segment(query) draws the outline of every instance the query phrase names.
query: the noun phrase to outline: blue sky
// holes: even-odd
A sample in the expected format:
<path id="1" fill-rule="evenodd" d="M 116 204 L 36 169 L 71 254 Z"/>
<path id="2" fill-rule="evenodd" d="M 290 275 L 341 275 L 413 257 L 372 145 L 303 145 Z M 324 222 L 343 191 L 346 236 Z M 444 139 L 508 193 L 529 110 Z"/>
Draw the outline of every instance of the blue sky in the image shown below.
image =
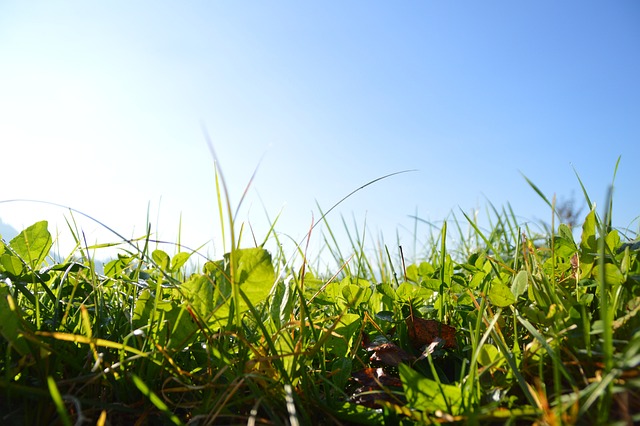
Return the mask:
<path id="1" fill-rule="evenodd" d="M 488 200 L 499 208 L 509 202 L 524 224 L 550 219 L 549 209 L 521 177 L 524 173 L 548 195 L 583 200 L 574 168 L 601 207 L 617 160 L 621 156 L 614 197 L 614 223 L 637 232 L 640 136 L 640 2 L 626 1 L 454 2 L 426 1 L 386 2 L 252 2 L 192 1 L 31 2 L 5 1 L 0 4 L 0 139 L 4 182 L 0 200 L 33 199 L 65 204 L 96 218 L 129 237 L 143 235 L 148 213 L 157 237 L 175 241 L 181 214 L 183 242 L 193 247 L 208 243 L 211 256 L 222 255 L 212 159 L 202 132 L 203 125 L 211 137 L 233 200 L 236 204 L 256 167 L 257 173 L 238 218 L 251 226 L 258 240 L 263 238 L 271 221 L 282 211 L 276 229 L 298 241 L 318 214 L 316 200 L 325 210 L 356 188 L 380 176 L 406 169 L 418 170 L 381 181 L 353 195 L 328 217 L 336 232 L 342 228 L 340 216 L 366 230 L 370 242 L 382 234 L 389 245 L 413 243 L 411 214 L 438 224 L 453 212 L 478 210 L 482 221 Z M 37 204 L 13 202 L 0 204 L 0 220 L 17 229 L 47 218 L 65 241 L 67 210 Z M 78 218 L 89 242 L 116 240 L 97 225 Z M 318 231 L 311 247 L 319 254 L 322 239 Z M 425 239 L 429 229 L 420 225 L 417 240 Z"/>

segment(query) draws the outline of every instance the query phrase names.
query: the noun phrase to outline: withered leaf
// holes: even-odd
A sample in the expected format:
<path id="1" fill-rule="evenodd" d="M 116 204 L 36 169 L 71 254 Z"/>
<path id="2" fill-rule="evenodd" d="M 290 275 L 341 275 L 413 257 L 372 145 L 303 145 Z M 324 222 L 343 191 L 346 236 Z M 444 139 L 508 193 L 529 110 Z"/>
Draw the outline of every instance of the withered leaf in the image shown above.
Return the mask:
<path id="1" fill-rule="evenodd" d="M 377 345 L 372 345 L 366 348 L 367 350 L 373 353 L 369 359 L 374 362 L 379 362 L 385 365 L 395 367 L 404 362 L 410 362 L 416 359 L 415 358 L 397 345 L 391 342 Z"/>
<path id="2" fill-rule="evenodd" d="M 356 389 L 350 399 L 351 402 L 371 408 L 380 408 L 379 401 L 397 402 L 398 396 L 391 394 L 387 388 L 402 388 L 402 381 L 397 377 L 391 376 L 386 373 L 383 368 L 365 368 L 365 369 L 352 373 L 352 376 L 360 386 Z"/>
<path id="3" fill-rule="evenodd" d="M 456 328 L 439 322 L 435 320 L 428 320 L 416 317 L 410 317 L 405 320 L 407 326 L 409 339 L 414 347 L 419 350 L 423 347 L 439 339 L 444 340 L 444 348 L 453 348 L 457 347 L 456 336 Z"/>
<path id="4" fill-rule="evenodd" d="M 351 373 L 354 380 L 360 384 L 367 387 L 380 387 L 380 385 L 387 387 L 402 387 L 402 381 L 397 377 L 392 376 L 386 373 L 383 368 L 367 368 Z"/>

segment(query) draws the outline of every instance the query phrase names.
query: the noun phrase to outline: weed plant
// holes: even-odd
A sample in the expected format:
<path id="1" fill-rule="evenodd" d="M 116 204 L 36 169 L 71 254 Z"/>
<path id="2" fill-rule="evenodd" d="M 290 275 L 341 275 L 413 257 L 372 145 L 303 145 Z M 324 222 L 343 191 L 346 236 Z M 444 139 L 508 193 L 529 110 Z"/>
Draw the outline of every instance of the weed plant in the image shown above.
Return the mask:
<path id="1" fill-rule="evenodd" d="M 282 238 L 272 228 L 262 244 L 240 248 L 234 217 L 220 174 L 215 176 L 227 254 L 189 271 L 189 260 L 198 254 L 179 247 L 170 254 L 149 239 L 123 240 L 118 253 L 99 274 L 94 259 L 102 246 L 87 246 L 71 220 L 69 228 L 78 245 L 67 258 L 56 261 L 49 255 L 53 242 L 45 221 L 36 223 L 0 246 L 0 423 L 5 424 L 71 425 L 192 424 L 304 425 L 407 424 L 631 424 L 640 422 L 640 246 L 634 234 L 612 228 L 610 199 L 601 215 L 593 208 L 585 216 L 577 242 L 569 225 L 552 223 L 544 236 L 521 226 L 512 210 L 490 207 L 491 227 L 485 231 L 469 216 L 444 222 L 412 263 L 380 241 L 375 256 L 365 255 L 365 231 L 348 229 L 351 248 L 339 247 L 324 214 L 326 248 L 343 267 L 330 273 L 314 270 L 306 256 L 306 244 L 298 244 L 299 268 L 281 251 L 272 254 L 263 248 L 266 240 Z M 556 211 L 556 206 L 530 181 L 532 188 Z M 450 247 L 452 234 L 456 234 L 457 246 Z M 584 188 L 586 204 L 594 206 Z"/>

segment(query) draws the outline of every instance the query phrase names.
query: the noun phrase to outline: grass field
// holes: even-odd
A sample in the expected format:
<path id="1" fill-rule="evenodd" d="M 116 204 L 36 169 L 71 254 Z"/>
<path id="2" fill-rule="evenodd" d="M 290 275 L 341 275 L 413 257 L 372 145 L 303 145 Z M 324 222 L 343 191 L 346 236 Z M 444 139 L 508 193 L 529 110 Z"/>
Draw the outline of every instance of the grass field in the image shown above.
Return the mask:
<path id="1" fill-rule="evenodd" d="M 241 247 L 222 182 L 217 181 L 222 230 L 231 250 L 221 259 L 194 262 L 196 255 L 177 245 L 167 248 L 147 238 L 119 243 L 118 254 L 99 271 L 94 261 L 106 245 L 87 247 L 70 219 L 69 232 L 76 237 L 77 248 L 64 259 L 55 262 L 50 254 L 53 242 L 45 221 L 36 223 L 0 246 L 0 423 L 21 425 L 246 424 L 252 425 L 363 424 L 403 425 L 408 424 L 539 424 L 640 424 L 640 246 L 635 231 L 612 229 L 610 199 L 603 212 L 588 211 L 575 232 L 551 214 L 557 207 L 530 183 L 549 205 L 551 222 L 545 235 L 521 227 L 511 209 L 491 209 L 491 228 L 483 231 L 471 217 L 444 223 L 416 259 L 405 259 L 398 247 L 380 245 L 376 256 L 366 256 L 362 235 L 351 232 L 352 247 L 337 247 L 328 221 L 324 235 L 328 249 L 343 266 L 335 271 L 315 271 L 300 244 L 297 266 L 281 252 L 270 253 L 261 246 Z M 264 241 L 280 238 L 273 228 Z M 452 234 L 459 243 L 449 247 Z M 585 188 L 585 202 L 593 205 Z"/>

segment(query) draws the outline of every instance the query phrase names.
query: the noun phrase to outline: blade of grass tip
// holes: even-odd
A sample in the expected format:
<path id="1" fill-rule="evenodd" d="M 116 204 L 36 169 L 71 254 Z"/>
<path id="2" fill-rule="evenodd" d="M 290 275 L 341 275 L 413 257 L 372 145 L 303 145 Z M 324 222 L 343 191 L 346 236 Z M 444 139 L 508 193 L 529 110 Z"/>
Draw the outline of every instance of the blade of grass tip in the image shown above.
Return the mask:
<path id="1" fill-rule="evenodd" d="M 226 250 L 227 245 L 226 240 L 226 234 L 224 222 L 224 218 L 223 207 L 224 205 L 222 201 L 221 190 L 221 186 L 219 177 L 219 173 L 218 169 L 214 165 L 214 178 L 215 182 L 217 203 L 218 207 L 218 211 L 220 222 L 220 226 L 223 250 Z"/>
<path id="2" fill-rule="evenodd" d="M 161 195 L 160 198 L 158 202 L 158 207 L 156 215 L 155 230 L 156 228 L 155 235 L 158 236 L 159 234 L 160 212 L 161 210 Z M 149 224 L 149 232 L 151 228 L 150 213 L 151 215 L 151 203 L 152 202 L 148 201 L 147 206 L 147 224 Z M 155 248 L 153 249 L 159 249 L 159 245 L 155 242 Z"/>
<path id="3" fill-rule="evenodd" d="M 608 207 L 607 205 L 608 217 L 607 215 L 608 220 L 606 221 L 608 232 L 612 229 L 613 204 L 613 194 L 615 181 L 619 165 L 621 159 L 620 155 L 617 160 L 615 165 L 610 188 L 610 193 L 608 197 Z"/>
<path id="4" fill-rule="evenodd" d="M 373 271 L 370 263 L 365 255 L 364 251 L 366 235 L 367 222 L 367 218 L 365 213 L 362 235 L 359 232 L 355 215 L 353 219 L 355 234 L 355 245 L 349 233 L 349 238 L 352 243 L 352 247 L 358 259 L 357 268 L 357 277 L 362 277 L 366 279 L 373 276 Z M 343 220 L 344 225 L 346 230 L 346 222 Z"/>
<path id="5" fill-rule="evenodd" d="M 409 169 L 391 173 L 377 178 L 368 182 L 346 195 L 325 212 L 323 213 L 316 199 L 316 202 L 321 214 L 320 218 L 313 224 L 312 229 L 321 223 L 325 222 L 337 249 L 337 244 L 334 236 L 326 220 L 326 216 L 333 211 L 336 207 L 356 193 L 365 188 L 377 182 L 391 177 L 396 175 L 418 171 L 415 169 Z M 339 264 L 344 264 L 344 257 L 338 248 L 339 259 L 336 259 Z M 304 238 L 308 238 L 310 234 L 309 232 L 297 245 L 302 245 Z M 331 251 L 335 259 L 335 253 L 333 249 Z"/>
<path id="6" fill-rule="evenodd" d="M 318 224 L 322 222 L 327 215 L 339 205 L 346 200 L 356 193 L 365 188 L 377 182 L 391 177 L 396 175 L 413 172 L 417 172 L 417 169 L 409 169 L 395 172 L 379 177 L 368 182 L 363 185 L 352 191 L 341 199 L 325 212 L 316 222 L 313 226 L 314 229 Z M 301 240 L 300 244 L 303 242 Z"/>
<path id="7" fill-rule="evenodd" d="M 572 166 L 573 169 L 582 191 L 586 201 L 588 205 L 588 209 L 590 210 L 593 208 L 593 204 L 589 196 L 585 186 L 582 181 L 576 169 Z"/>
<path id="8" fill-rule="evenodd" d="M 384 247 L 387 257 L 393 278 L 396 284 L 396 289 L 400 284 L 397 277 L 397 274 L 393 265 L 393 262 L 391 258 L 390 253 L 387 246 L 385 244 Z"/>
<path id="9" fill-rule="evenodd" d="M 352 235 L 352 233 L 349 228 L 343 215 L 340 215 L 341 221 L 351 248 L 351 249 L 356 256 L 357 258 L 357 253 L 358 253 L 356 240 Z M 357 224 L 355 227 L 356 239 L 358 235 L 358 233 Z M 357 267 L 360 265 L 356 265 Z"/>
<path id="10" fill-rule="evenodd" d="M 398 244 L 403 272 L 403 280 L 404 282 L 408 281 L 407 276 L 406 267 L 405 258 L 402 245 Z"/>
<path id="11" fill-rule="evenodd" d="M 520 231 L 519 233 L 520 228 L 518 225 L 517 218 L 510 203 L 508 201 L 506 207 L 509 211 L 505 211 L 505 218 L 508 225 L 511 236 L 517 242 L 520 238 Z"/>
<path id="12" fill-rule="evenodd" d="M 470 248 L 469 242 L 467 238 L 465 238 L 464 232 L 461 227 L 460 222 L 454 214 L 453 222 L 455 225 L 459 238 L 460 242 L 462 246 L 459 250 L 461 250 L 464 256 L 467 257 L 471 251 Z"/>
<path id="13" fill-rule="evenodd" d="M 147 397 L 152 404 L 170 419 L 173 424 L 178 425 L 185 425 L 169 408 L 163 401 L 163 400 L 154 393 L 146 384 L 143 380 L 136 375 L 132 373 L 131 376 L 133 382 L 140 392 L 146 397 Z"/>
<path id="14" fill-rule="evenodd" d="M 79 232 L 77 223 L 73 214 L 73 211 L 70 211 L 70 213 L 71 219 L 73 223 L 73 227 L 66 215 L 64 217 L 66 223 L 76 244 L 76 245 L 72 251 L 73 252 L 77 249 L 82 247 L 79 240 Z M 83 255 L 82 249 L 80 252 Z"/>
<path id="15" fill-rule="evenodd" d="M 182 213 L 181 211 L 179 215 L 178 228 L 177 239 L 176 250 L 175 254 L 179 253 L 182 249 L 182 243 L 181 245 L 182 237 L 181 239 L 182 233 Z"/>
<path id="16" fill-rule="evenodd" d="M 500 263 L 505 264 L 499 252 L 493 245 L 490 241 L 478 227 L 465 212 L 461 209 L 462 213 L 469 223 L 484 242 L 490 250 L 492 254 Z"/>
<path id="17" fill-rule="evenodd" d="M 319 204 L 316 199 L 316 205 L 322 217 L 318 220 L 322 220 L 325 224 L 331 240 L 333 244 L 329 244 L 326 238 L 326 233 L 325 236 L 325 244 L 330 250 L 335 261 L 340 265 L 345 264 L 344 257 L 340 249 L 340 245 L 338 243 L 334 233 L 330 225 L 326 219 L 326 215 Z M 317 221 L 313 223 L 309 231 L 306 235 L 297 245 L 301 246 L 304 241 L 308 237 L 319 222 Z"/>
<path id="18" fill-rule="evenodd" d="M 73 426 L 64 404 L 63 399 L 60 393 L 55 381 L 53 377 L 49 376 L 47 378 L 47 382 L 50 394 L 55 406 L 61 421 L 64 426 Z"/>
<path id="19" fill-rule="evenodd" d="M 268 223 L 271 225 L 259 247 L 264 247 L 272 234 L 273 234 L 279 247 L 278 237 L 275 231 L 275 227 L 281 216 L 283 212 L 282 207 L 273 221 L 270 217 L 265 204 L 263 201 L 261 196 L 257 193 L 258 199 L 259 199 L 263 209 L 263 213 L 264 213 Z"/>
<path id="20" fill-rule="evenodd" d="M 237 218 L 238 213 L 239 214 L 240 207 L 241 207 L 244 201 L 247 196 L 249 189 L 252 185 L 254 181 L 261 163 L 264 157 L 264 155 L 263 155 L 254 169 L 254 170 L 251 177 L 248 182 L 241 196 L 235 211 L 234 214 L 234 222 Z"/>
<path id="21" fill-rule="evenodd" d="M 311 238 L 311 234 L 313 230 L 313 224 L 314 222 L 313 213 L 311 219 L 311 224 L 308 233 L 309 237 L 306 242 L 304 250 L 301 255 L 302 255 L 302 264 L 300 276 L 300 294 L 304 294 L 304 288 L 306 272 L 307 267 L 308 251 Z M 301 324 L 301 335 L 304 335 L 304 328 L 305 324 L 304 321 Z M 302 302 L 300 306 L 303 306 Z"/>
<path id="22" fill-rule="evenodd" d="M 229 227 L 231 248 L 229 252 L 229 269 L 230 275 L 229 279 L 232 287 L 232 303 L 239 304 L 240 299 L 237 282 L 235 278 L 235 271 L 236 267 L 235 256 L 236 245 L 234 225 L 235 216 L 232 211 L 229 192 L 213 144 L 205 127 L 203 125 L 202 130 L 209 149 L 213 159 L 216 177 L 216 183 L 218 186 L 218 177 L 222 187 L 222 192 L 226 205 L 227 215 L 229 222 Z M 241 328 L 241 313 L 239 309 L 235 309 L 235 323 L 238 328 Z M 217 189 L 219 208 L 221 208 L 220 199 L 221 194 L 219 188 Z M 221 227 L 224 228 L 224 224 L 221 213 Z"/>
<path id="23" fill-rule="evenodd" d="M 141 261 L 152 257 L 148 255 L 149 251 L 149 247 L 151 228 L 151 223 L 147 221 L 147 226 L 146 235 L 145 235 L 143 248 L 142 250 L 138 250 L 141 255 L 141 258 L 134 273 L 134 280 L 139 280 L 141 272 L 144 266 L 144 262 Z M 158 265 L 156 269 L 161 269 Z"/>
<path id="24" fill-rule="evenodd" d="M 521 174 L 527 182 L 532 188 L 546 203 L 549 207 L 552 207 L 552 204 L 540 189 L 525 175 L 522 172 Z"/>

